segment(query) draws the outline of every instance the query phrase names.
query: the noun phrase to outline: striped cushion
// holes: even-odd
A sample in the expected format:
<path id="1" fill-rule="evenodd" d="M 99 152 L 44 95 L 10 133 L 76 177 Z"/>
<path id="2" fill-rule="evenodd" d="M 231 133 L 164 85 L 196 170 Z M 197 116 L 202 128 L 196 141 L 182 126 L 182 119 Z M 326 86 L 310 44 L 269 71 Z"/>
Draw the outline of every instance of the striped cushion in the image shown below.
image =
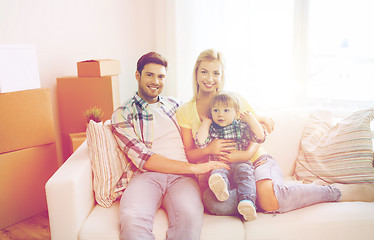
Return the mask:
<path id="1" fill-rule="evenodd" d="M 115 200 L 122 194 L 122 191 L 127 185 L 128 180 L 132 172 L 131 169 L 131 163 L 127 161 L 125 156 L 118 147 L 117 143 L 113 135 L 109 124 L 97 123 L 91 120 L 88 125 L 86 131 L 89 154 L 91 161 L 91 165 L 93 173 L 93 187 L 95 194 L 95 198 L 98 204 L 104 207 L 110 207 Z M 118 187 L 119 184 L 122 187 Z"/>
<path id="2" fill-rule="evenodd" d="M 308 120 L 302 136 L 300 152 L 296 164 L 295 174 L 297 179 L 306 182 L 311 182 L 317 180 L 323 180 L 327 182 L 353 183 L 374 182 L 373 151 L 370 127 L 370 122 L 374 117 L 374 108 L 365 110 L 358 111 L 347 117 L 335 125 L 328 121 L 321 120 L 316 114 L 312 114 Z"/>

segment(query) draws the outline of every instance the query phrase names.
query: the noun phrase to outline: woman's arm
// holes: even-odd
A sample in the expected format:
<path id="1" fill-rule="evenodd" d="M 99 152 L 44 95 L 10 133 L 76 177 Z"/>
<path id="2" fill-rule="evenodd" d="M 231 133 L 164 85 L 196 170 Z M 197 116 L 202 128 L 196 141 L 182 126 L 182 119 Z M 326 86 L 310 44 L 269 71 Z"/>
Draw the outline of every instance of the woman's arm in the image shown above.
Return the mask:
<path id="1" fill-rule="evenodd" d="M 198 145 L 204 145 L 209 136 L 209 130 L 211 123 L 212 125 L 212 120 L 210 118 L 204 117 L 200 127 L 196 135 L 196 141 Z"/>
<path id="2" fill-rule="evenodd" d="M 190 129 L 181 127 L 181 134 L 187 157 L 190 162 L 195 163 L 199 162 L 203 159 L 206 158 L 206 160 L 209 153 L 208 153 L 206 148 L 197 148 L 194 141 L 192 134 L 192 130 Z"/>
<path id="3" fill-rule="evenodd" d="M 274 126 L 275 124 L 272 118 L 266 117 L 261 116 L 254 113 L 252 113 L 256 119 L 262 126 L 267 132 L 267 133 L 271 133 L 274 129 Z"/>

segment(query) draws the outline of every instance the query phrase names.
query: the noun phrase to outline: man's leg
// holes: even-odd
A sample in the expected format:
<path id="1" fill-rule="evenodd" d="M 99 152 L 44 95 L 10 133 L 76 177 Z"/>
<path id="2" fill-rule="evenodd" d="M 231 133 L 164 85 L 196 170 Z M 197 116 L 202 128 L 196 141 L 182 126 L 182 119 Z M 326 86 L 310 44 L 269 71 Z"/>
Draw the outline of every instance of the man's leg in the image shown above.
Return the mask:
<path id="1" fill-rule="evenodd" d="M 167 239 L 176 239 L 193 240 L 191 239 L 199 240 L 201 231 L 203 216 L 203 211 L 204 211 L 199 188 L 195 180 L 191 178 L 177 175 L 169 174 L 168 183 L 168 187 L 162 205 L 167 210 L 169 221 L 169 228 L 167 234 Z"/>
<path id="2" fill-rule="evenodd" d="M 162 196 L 165 191 L 162 187 L 166 185 L 162 183 L 167 181 L 167 175 L 153 172 L 148 172 L 144 173 L 141 173 L 134 176 L 125 190 L 120 201 L 120 213 L 121 235 L 121 239 L 131 240 L 132 239 L 142 239 L 146 240 L 150 239 L 154 239 L 153 231 L 153 222 L 155 214 L 161 203 Z"/>

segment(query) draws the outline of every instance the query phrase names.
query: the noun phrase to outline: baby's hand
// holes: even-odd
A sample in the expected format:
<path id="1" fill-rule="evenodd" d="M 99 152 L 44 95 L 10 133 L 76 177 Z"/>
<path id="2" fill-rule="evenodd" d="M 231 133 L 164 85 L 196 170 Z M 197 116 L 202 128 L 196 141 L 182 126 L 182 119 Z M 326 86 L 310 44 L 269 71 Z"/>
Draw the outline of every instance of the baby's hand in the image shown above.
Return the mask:
<path id="1" fill-rule="evenodd" d="M 202 115 L 201 118 L 202 122 L 204 122 L 210 124 L 212 123 L 212 119 L 211 119 L 206 115 Z"/>
<path id="2" fill-rule="evenodd" d="M 253 114 L 249 111 L 247 111 L 243 113 L 240 113 L 239 119 L 243 121 L 248 123 L 254 118 Z"/>

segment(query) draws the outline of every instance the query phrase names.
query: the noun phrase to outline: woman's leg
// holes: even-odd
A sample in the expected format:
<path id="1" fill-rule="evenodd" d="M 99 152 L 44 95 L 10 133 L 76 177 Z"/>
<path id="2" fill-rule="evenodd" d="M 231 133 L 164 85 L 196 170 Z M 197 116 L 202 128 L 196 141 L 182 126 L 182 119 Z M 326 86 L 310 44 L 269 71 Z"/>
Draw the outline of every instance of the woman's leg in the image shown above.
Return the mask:
<path id="1" fill-rule="evenodd" d="M 257 198 L 256 204 L 258 207 L 266 212 L 273 212 L 279 209 L 279 204 L 274 192 L 273 181 L 269 179 L 264 179 L 256 182 Z"/>
<path id="2" fill-rule="evenodd" d="M 339 200 L 341 194 L 338 188 L 330 185 L 328 186 L 322 186 L 310 184 L 300 184 L 284 185 L 282 173 L 280 168 L 276 161 L 270 156 L 264 156 L 254 162 L 255 168 L 255 172 L 258 200 L 258 204 L 264 211 L 271 212 L 277 212 L 282 213 L 286 212 L 318 203 L 325 202 L 335 201 Z"/>
<path id="3" fill-rule="evenodd" d="M 218 200 L 217 199 L 212 191 L 209 188 L 204 191 L 203 196 L 203 203 L 206 211 L 211 214 L 216 215 L 232 216 L 239 215 L 237 208 L 238 204 L 237 189 L 230 189 L 229 192 L 229 198 L 225 201 L 222 202 Z"/>

